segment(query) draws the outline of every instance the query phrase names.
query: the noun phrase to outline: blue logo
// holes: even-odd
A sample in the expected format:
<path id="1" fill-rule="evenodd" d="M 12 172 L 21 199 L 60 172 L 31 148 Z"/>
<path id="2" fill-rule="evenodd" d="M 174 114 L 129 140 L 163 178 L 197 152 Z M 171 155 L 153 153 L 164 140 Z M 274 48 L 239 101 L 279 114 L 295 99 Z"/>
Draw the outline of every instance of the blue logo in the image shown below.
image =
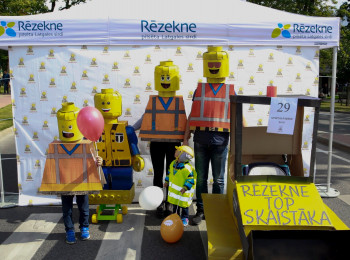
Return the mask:
<path id="1" fill-rule="evenodd" d="M 280 23 L 278 23 L 278 27 L 274 29 L 271 36 L 272 38 L 276 38 L 282 34 L 283 37 L 286 38 L 291 38 L 291 35 L 289 31 L 287 30 L 292 26 L 289 24 L 284 25 Z"/>
<path id="2" fill-rule="evenodd" d="M 15 22 L 11 22 L 7 23 L 6 21 L 1 21 L 0 24 L 0 36 L 2 36 L 5 32 L 6 34 L 7 35 L 11 37 L 15 37 L 16 36 L 16 32 L 11 28 L 15 25 Z"/>

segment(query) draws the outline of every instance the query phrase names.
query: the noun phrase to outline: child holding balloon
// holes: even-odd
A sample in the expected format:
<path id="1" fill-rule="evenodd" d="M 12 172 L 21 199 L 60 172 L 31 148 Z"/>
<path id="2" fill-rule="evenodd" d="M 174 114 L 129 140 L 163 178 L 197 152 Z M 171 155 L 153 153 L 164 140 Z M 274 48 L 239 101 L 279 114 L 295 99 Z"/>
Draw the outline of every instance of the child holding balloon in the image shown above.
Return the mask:
<path id="1" fill-rule="evenodd" d="M 187 226 L 189 222 L 189 206 L 191 205 L 196 183 L 197 174 L 194 167 L 190 164 L 190 160 L 194 157 L 194 153 L 192 148 L 188 146 L 183 145 L 183 146 L 176 147 L 175 157 L 176 159 L 171 163 L 165 179 L 164 187 L 169 187 L 168 196 L 168 202 L 173 204 L 173 213 L 177 213 L 180 216 L 184 226 Z"/>
<path id="2" fill-rule="evenodd" d="M 89 229 L 89 201 L 88 194 L 98 192 L 102 190 L 101 177 L 99 174 L 97 166 L 102 165 L 102 158 L 96 155 L 93 142 L 97 141 L 103 130 L 103 117 L 96 108 L 86 107 L 81 110 L 75 106 L 73 102 L 64 102 L 61 109 L 57 111 L 57 120 L 59 136 L 59 140 L 51 142 L 48 149 L 42 181 L 39 192 L 43 194 L 57 195 L 61 195 L 63 219 L 66 233 L 66 243 L 71 244 L 76 243 L 73 218 L 73 199 L 75 195 L 80 215 L 79 220 L 81 235 L 81 240 L 86 240 L 90 238 Z M 89 140 L 83 140 L 84 137 Z"/>

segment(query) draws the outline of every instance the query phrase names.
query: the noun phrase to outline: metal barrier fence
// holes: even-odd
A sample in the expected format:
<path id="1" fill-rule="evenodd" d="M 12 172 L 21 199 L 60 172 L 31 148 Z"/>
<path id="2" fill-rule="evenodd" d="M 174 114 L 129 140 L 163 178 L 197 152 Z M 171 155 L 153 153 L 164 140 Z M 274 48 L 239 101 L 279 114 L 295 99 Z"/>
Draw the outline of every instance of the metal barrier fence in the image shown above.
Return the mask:
<path id="1" fill-rule="evenodd" d="M 1 197 L 0 208 L 8 208 L 17 206 L 17 204 L 12 202 L 5 202 L 5 196 L 8 195 L 18 195 L 18 193 L 14 193 L 10 192 L 5 193 L 4 186 L 3 178 L 2 163 L 3 160 L 16 160 L 16 157 L 3 159 L 0 152 L 0 188 L 1 190 L 0 195 Z"/>

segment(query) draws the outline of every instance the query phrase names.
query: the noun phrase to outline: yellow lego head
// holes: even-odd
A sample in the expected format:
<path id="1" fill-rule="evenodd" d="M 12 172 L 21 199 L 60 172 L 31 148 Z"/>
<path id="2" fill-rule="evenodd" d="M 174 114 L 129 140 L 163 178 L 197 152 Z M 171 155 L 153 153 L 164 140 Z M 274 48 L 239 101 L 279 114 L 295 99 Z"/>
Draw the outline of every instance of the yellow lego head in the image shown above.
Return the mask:
<path id="1" fill-rule="evenodd" d="M 229 57 L 228 53 L 222 50 L 222 47 L 216 47 L 208 46 L 208 50 L 203 55 L 203 76 L 209 78 L 223 78 L 228 77 L 229 73 Z"/>
<path id="2" fill-rule="evenodd" d="M 155 90 L 159 91 L 161 93 L 167 92 L 172 93 L 171 97 L 175 95 L 175 91 L 179 90 L 179 68 L 178 66 L 173 64 L 173 61 L 161 61 L 159 65 L 155 67 L 154 77 L 155 79 Z"/>
<path id="3" fill-rule="evenodd" d="M 73 142 L 81 140 L 83 136 L 79 130 L 77 124 L 77 117 L 79 112 L 79 108 L 76 107 L 73 102 L 64 102 L 66 103 L 62 103 L 62 108 L 57 111 L 57 115 L 59 134 L 59 139 L 64 142 Z"/>
<path id="4" fill-rule="evenodd" d="M 122 115 L 122 98 L 119 92 L 115 91 L 111 88 L 107 89 L 101 89 L 101 93 L 98 93 L 94 95 L 94 103 L 95 107 L 99 110 L 105 119 L 115 119 Z"/>

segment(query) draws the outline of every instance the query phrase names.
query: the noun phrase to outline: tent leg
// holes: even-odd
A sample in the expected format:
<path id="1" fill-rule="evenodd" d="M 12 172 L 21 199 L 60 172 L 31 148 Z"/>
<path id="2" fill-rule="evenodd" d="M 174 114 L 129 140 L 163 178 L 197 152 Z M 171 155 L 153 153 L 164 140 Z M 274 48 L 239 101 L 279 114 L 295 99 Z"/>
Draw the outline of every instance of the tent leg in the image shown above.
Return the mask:
<path id="1" fill-rule="evenodd" d="M 328 158 L 327 180 L 327 186 L 317 186 L 318 192 L 319 192 L 321 197 L 329 197 L 327 198 L 337 197 L 341 194 L 340 193 L 339 191 L 330 187 L 331 181 L 331 177 L 332 153 L 333 138 L 334 120 L 334 109 L 335 99 L 336 77 L 337 55 L 337 47 L 333 47 L 333 55 L 332 74 L 331 95 L 330 119 L 329 132 Z"/>

